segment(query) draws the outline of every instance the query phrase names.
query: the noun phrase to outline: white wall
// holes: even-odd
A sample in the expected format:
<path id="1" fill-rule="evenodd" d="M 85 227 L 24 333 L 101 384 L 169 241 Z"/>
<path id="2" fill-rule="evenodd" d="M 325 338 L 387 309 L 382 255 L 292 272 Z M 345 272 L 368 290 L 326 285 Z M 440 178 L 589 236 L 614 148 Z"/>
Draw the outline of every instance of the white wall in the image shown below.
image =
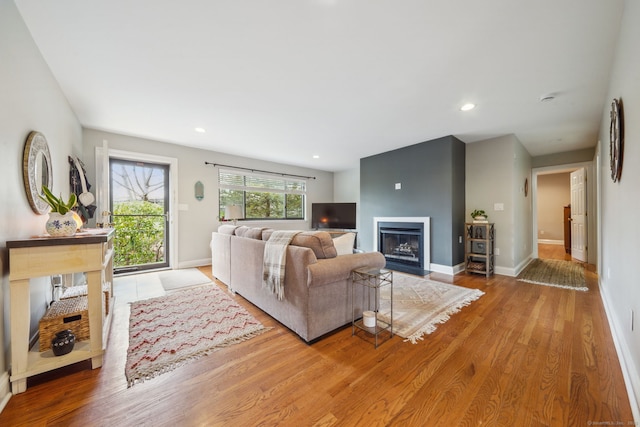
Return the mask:
<path id="1" fill-rule="evenodd" d="M 617 50 L 613 66 L 609 89 L 603 110 L 600 134 L 601 202 L 601 268 L 600 285 L 605 304 L 628 383 L 632 386 L 630 396 L 635 419 L 640 421 L 640 378 L 638 374 L 640 370 L 640 296 L 639 272 L 636 268 L 640 254 L 640 224 L 637 219 L 640 203 L 638 188 L 640 181 L 640 77 L 640 58 L 638 47 L 640 39 L 640 1 L 626 0 Z M 622 98 L 625 122 L 624 159 L 621 180 L 614 184 L 610 178 L 609 155 L 609 118 L 610 104 L 613 98 Z M 631 329 L 631 311 L 635 316 L 634 330 Z"/>
<path id="2" fill-rule="evenodd" d="M 178 258 L 172 266 L 182 268 L 190 266 L 209 264 L 211 259 L 210 244 L 211 232 L 218 229 L 218 196 L 217 169 L 210 165 L 205 165 L 205 161 L 235 166 L 315 177 L 307 181 L 307 214 L 313 201 L 333 201 L 333 173 L 329 172 L 291 166 L 231 155 L 156 141 L 89 129 L 84 129 L 83 135 L 84 145 L 84 161 L 92 184 L 96 184 L 95 167 L 95 148 L 102 146 L 103 140 L 108 140 L 109 149 L 120 150 L 173 158 L 178 160 L 177 203 L 188 209 L 178 211 L 178 228 L 177 232 Z M 242 221 L 243 225 L 279 228 L 284 229 L 310 229 L 310 219 L 303 221 Z M 194 184 L 200 180 L 204 185 L 204 198 L 199 202 L 194 195 Z"/>
<path id="3" fill-rule="evenodd" d="M 475 208 L 487 211 L 489 222 L 495 223 L 496 236 L 495 247 L 500 253 L 495 257 L 496 273 L 513 276 L 531 254 L 531 194 L 524 196 L 524 183 L 527 178 L 530 182 L 531 157 L 514 135 L 505 136 L 468 144 L 466 148 L 466 219 L 471 221 L 470 214 Z M 505 210 L 495 210 L 495 204 L 502 204 Z"/>
<path id="4" fill-rule="evenodd" d="M 0 410 L 8 397 L 9 387 L 8 380 L 10 335 L 9 330 L 9 271 L 6 241 L 44 233 L 45 215 L 36 215 L 32 210 L 27 199 L 22 178 L 22 159 L 24 146 L 29 132 L 36 130 L 42 132 L 48 141 L 52 159 L 53 177 L 53 191 L 69 195 L 69 170 L 67 155 L 82 155 L 81 128 L 77 119 L 49 70 L 13 2 L 8 0 L 0 0 L 0 145 L 2 152 L 0 160 L 3 182 L 0 188 L 0 266 L 2 277 L 0 284 L 0 340 L 2 347 L 0 354 Z M 40 279 L 31 282 L 31 331 L 37 330 L 38 320 L 44 313 L 51 294 L 48 280 Z"/>
<path id="5" fill-rule="evenodd" d="M 361 227 L 360 212 L 360 167 L 348 170 L 334 173 L 334 182 L 333 193 L 334 197 L 333 202 L 356 202 L 356 208 L 357 222 L 356 227 L 359 231 Z M 360 248 L 360 235 L 358 234 L 356 238 L 356 247 Z"/>

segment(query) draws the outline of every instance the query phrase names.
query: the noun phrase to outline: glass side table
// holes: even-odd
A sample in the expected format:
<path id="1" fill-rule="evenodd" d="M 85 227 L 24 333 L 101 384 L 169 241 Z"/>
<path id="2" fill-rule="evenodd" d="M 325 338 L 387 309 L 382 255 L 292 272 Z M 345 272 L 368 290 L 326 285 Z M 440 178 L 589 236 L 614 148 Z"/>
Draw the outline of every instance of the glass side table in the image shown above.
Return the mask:
<path id="1" fill-rule="evenodd" d="M 393 272 L 385 269 L 369 268 L 356 269 L 351 272 L 352 286 L 352 337 L 358 331 L 363 331 L 373 336 L 375 348 L 380 344 L 393 336 Z M 388 315 L 381 316 L 380 307 L 380 289 L 384 286 L 390 286 L 390 305 Z M 356 311 L 356 286 L 363 286 L 362 301 L 363 316 L 359 317 L 360 313 Z M 380 336 L 387 336 L 387 338 L 381 341 Z M 372 311 L 373 320 L 364 314 L 371 315 Z"/>

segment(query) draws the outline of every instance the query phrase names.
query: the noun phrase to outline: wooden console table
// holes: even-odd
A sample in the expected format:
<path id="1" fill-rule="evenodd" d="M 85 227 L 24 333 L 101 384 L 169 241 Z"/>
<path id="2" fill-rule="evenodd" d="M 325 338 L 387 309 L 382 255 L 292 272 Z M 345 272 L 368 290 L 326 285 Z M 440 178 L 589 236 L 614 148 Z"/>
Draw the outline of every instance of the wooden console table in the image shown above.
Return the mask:
<path id="1" fill-rule="evenodd" d="M 112 309 L 105 313 L 102 282 L 109 283 L 110 287 L 109 297 L 113 299 L 113 229 L 91 229 L 79 233 L 72 237 L 52 237 L 46 236 L 5 242 L 9 252 L 9 260 L 11 339 L 11 376 L 12 394 L 25 392 L 28 377 L 85 360 L 92 359 L 92 369 L 101 367 L 104 347 L 108 333 Z M 39 352 L 37 344 L 29 351 L 30 313 L 30 279 L 39 277 L 84 272 L 87 276 L 87 288 L 89 328 L 90 340 L 76 342 L 73 351 L 65 355 L 56 357 L 51 350 Z"/>

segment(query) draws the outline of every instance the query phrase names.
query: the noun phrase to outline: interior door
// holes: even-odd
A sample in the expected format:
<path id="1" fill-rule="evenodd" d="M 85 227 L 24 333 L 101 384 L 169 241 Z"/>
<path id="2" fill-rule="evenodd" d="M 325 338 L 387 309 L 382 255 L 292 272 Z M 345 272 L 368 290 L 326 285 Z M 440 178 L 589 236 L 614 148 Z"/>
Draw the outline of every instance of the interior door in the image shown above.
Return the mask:
<path id="1" fill-rule="evenodd" d="M 582 168 L 570 173 L 571 187 L 571 254 L 573 258 L 582 261 L 586 261 L 587 257 L 587 232 L 586 187 L 586 169 Z"/>

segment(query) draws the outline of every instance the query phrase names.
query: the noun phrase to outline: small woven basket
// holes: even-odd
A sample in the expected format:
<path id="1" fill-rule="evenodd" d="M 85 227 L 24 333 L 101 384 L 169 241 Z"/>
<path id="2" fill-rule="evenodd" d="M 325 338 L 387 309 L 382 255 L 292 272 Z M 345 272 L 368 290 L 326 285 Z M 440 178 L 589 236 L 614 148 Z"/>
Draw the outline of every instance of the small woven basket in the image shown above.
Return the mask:
<path id="1" fill-rule="evenodd" d="M 39 348 L 41 352 L 51 349 L 51 342 L 58 332 L 68 329 L 75 335 L 76 341 L 88 340 L 90 337 L 89 329 L 88 306 L 88 301 L 86 295 L 54 302 L 39 322 L 40 344 Z"/>
<path id="2" fill-rule="evenodd" d="M 65 287 L 62 295 L 59 299 L 65 299 L 74 298 L 80 296 L 87 296 L 87 285 L 74 285 L 76 286 Z M 104 305 L 105 315 L 109 315 L 110 287 L 110 283 L 108 282 L 103 283 Z"/>

